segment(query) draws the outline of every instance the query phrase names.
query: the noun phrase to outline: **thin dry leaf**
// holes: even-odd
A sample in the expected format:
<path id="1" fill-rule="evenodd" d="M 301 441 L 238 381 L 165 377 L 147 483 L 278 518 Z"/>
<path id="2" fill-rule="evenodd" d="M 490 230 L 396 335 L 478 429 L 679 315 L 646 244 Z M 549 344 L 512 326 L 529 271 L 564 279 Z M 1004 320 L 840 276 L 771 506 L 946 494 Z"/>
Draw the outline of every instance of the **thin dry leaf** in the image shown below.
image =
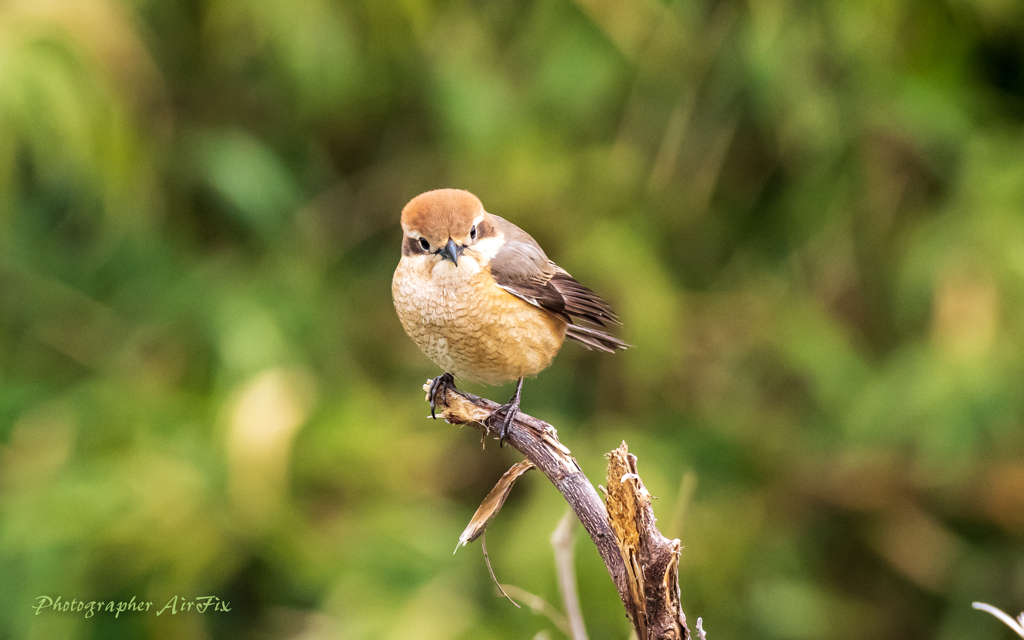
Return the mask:
<path id="1" fill-rule="evenodd" d="M 534 464 L 528 460 L 523 460 L 513 466 L 506 472 L 487 496 L 474 514 L 466 528 L 460 536 L 456 549 L 460 546 L 464 546 L 478 537 L 484 532 L 487 526 L 500 509 L 508 496 L 516 480 L 527 471 L 534 468 Z"/>

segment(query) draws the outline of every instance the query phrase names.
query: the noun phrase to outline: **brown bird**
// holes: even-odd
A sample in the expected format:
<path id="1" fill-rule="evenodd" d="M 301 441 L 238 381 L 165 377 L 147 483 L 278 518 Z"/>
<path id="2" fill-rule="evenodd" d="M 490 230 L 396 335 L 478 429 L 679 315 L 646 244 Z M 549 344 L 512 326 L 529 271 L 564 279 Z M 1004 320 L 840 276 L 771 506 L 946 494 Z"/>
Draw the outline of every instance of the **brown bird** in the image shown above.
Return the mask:
<path id="1" fill-rule="evenodd" d="M 454 378 L 492 385 L 518 380 L 515 394 L 487 420 L 499 432 L 502 445 L 519 410 L 523 379 L 547 368 L 567 337 L 581 343 L 585 348 L 611 352 L 631 346 L 606 332 L 577 323 L 577 319 L 601 326 L 619 321 L 606 302 L 553 262 L 530 235 L 501 217 L 488 213 L 475 195 L 459 189 L 439 189 L 416 196 L 402 209 L 401 224 L 404 234 L 400 261 L 391 284 L 395 307 L 406 333 L 445 373 L 433 380 L 429 394 L 432 417 L 438 397 L 443 399 Z"/>

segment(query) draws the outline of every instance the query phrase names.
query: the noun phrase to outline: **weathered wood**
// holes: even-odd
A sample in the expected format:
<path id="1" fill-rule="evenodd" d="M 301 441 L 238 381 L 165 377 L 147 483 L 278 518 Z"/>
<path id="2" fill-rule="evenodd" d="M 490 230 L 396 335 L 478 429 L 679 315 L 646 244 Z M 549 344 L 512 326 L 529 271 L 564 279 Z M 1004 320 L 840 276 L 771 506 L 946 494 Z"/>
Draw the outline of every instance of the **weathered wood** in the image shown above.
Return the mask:
<path id="1" fill-rule="evenodd" d="M 688 640 L 689 635 L 680 605 L 677 572 L 680 544 L 678 540 L 666 540 L 655 527 L 649 498 L 644 505 L 642 496 L 632 498 L 633 511 L 644 516 L 631 527 L 637 538 L 621 541 L 615 529 L 629 529 L 631 525 L 612 524 L 608 509 L 567 448 L 558 441 L 556 430 L 550 424 L 520 412 L 511 427 L 505 441 L 520 452 L 547 476 L 566 500 L 594 542 L 617 589 L 629 619 L 640 640 Z M 450 386 L 440 401 L 444 419 L 453 424 L 468 424 L 495 438 L 499 437 L 498 431 L 487 426 L 486 419 L 501 405 Z M 612 452 L 609 468 L 609 498 L 613 511 L 621 511 L 625 492 L 646 492 L 635 471 L 635 457 L 625 453 L 632 462 L 623 466 L 617 462 L 616 452 Z"/>
<path id="2" fill-rule="evenodd" d="M 628 452 L 627 444 L 623 441 L 619 448 L 609 453 L 607 510 L 627 570 L 630 596 L 636 605 L 639 627 L 646 629 L 647 635 L 637 633 L 640 639 L 686 640 L 689 634 L 681 607 L 678 579 L 678 559 L 682 543 L 677 539 L 669 540 L 657 529 L 649 492 L 645 488 L 637 470 L 637 458 Z"/>

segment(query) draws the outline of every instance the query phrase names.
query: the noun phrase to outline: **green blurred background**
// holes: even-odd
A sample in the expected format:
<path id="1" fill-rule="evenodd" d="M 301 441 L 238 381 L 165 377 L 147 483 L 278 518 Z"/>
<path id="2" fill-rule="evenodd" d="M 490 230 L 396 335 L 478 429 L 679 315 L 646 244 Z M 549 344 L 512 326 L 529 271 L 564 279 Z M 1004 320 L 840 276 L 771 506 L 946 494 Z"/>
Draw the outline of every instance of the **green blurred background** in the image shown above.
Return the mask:
<path id="1" fill-rule="evenodd" d="M 211 638 L 496 639 L 564 637 L 547 618 L 497 598 L 477 544 L 451 555 L 467 518 L 517 454 L 481 444 L 477 432 L 427 420 L 421 383 L 439 372 L 403 334 L 392 307 L 389 280 L 399 257 L 401 206 L 423 190 L 451 186 L 474 190 L 488 209 L 526 228 L 562 266 L 613 302 L 635 349 L 609 357 L 568 345 L 551 368 L 524 386 L 524 411 L 552 422 L 594 483 L 604 483 L 604 453 L 625 440 L 637 456 L 664 532 L 682 538 L 681 598 L 692 628 L 700 615 L 713 639 L 1006 638 L 1010 631 L 969 604 L 978 599 L 1017 613 L 1024 603 L 1024 6 L 1019 0 L 534 0 L 521 2 L 401 0 L 7 0 L 0 3 L 0 638 Z M 566 505 L 542 476 L 525 476 L 491 527 L 488 547 L 498 578 L 560 605 L 548 539 Z M 591 639 L 626 639 L 630 628 L 597 552 L 578 528 L 577 561 L 583 609 Z M 231 613 L 84 615 L 32 610 L 41 595 L 82 600 L 151 600 L 214 595 L 231 602 Z M 504 401 L 510 388 L 469 388 Z"/>

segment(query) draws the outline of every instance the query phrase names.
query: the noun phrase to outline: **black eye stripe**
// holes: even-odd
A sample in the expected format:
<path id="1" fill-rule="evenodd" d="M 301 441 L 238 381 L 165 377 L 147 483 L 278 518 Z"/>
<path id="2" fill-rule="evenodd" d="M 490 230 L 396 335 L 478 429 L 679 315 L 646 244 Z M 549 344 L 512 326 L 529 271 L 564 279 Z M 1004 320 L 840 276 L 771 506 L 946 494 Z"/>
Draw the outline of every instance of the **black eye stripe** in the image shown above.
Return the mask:
<path id="1" fill-rule="evenodd" d="M 430 245 L 428 241 L 421 237 L 417 238 L 411 237 L 406 237 L 402 246 L 402 255 L 416 255 L 428 253 Z M 426 247 L 423 246 L 425 242 Z"/>
<path id="2" fill-rule="evenodd" d="M 494 235 L 493 229 L 487 220 L 482 220 L 479 224 L 475 225 L 476 233 L 474 240 L 490 237 Z"/>

